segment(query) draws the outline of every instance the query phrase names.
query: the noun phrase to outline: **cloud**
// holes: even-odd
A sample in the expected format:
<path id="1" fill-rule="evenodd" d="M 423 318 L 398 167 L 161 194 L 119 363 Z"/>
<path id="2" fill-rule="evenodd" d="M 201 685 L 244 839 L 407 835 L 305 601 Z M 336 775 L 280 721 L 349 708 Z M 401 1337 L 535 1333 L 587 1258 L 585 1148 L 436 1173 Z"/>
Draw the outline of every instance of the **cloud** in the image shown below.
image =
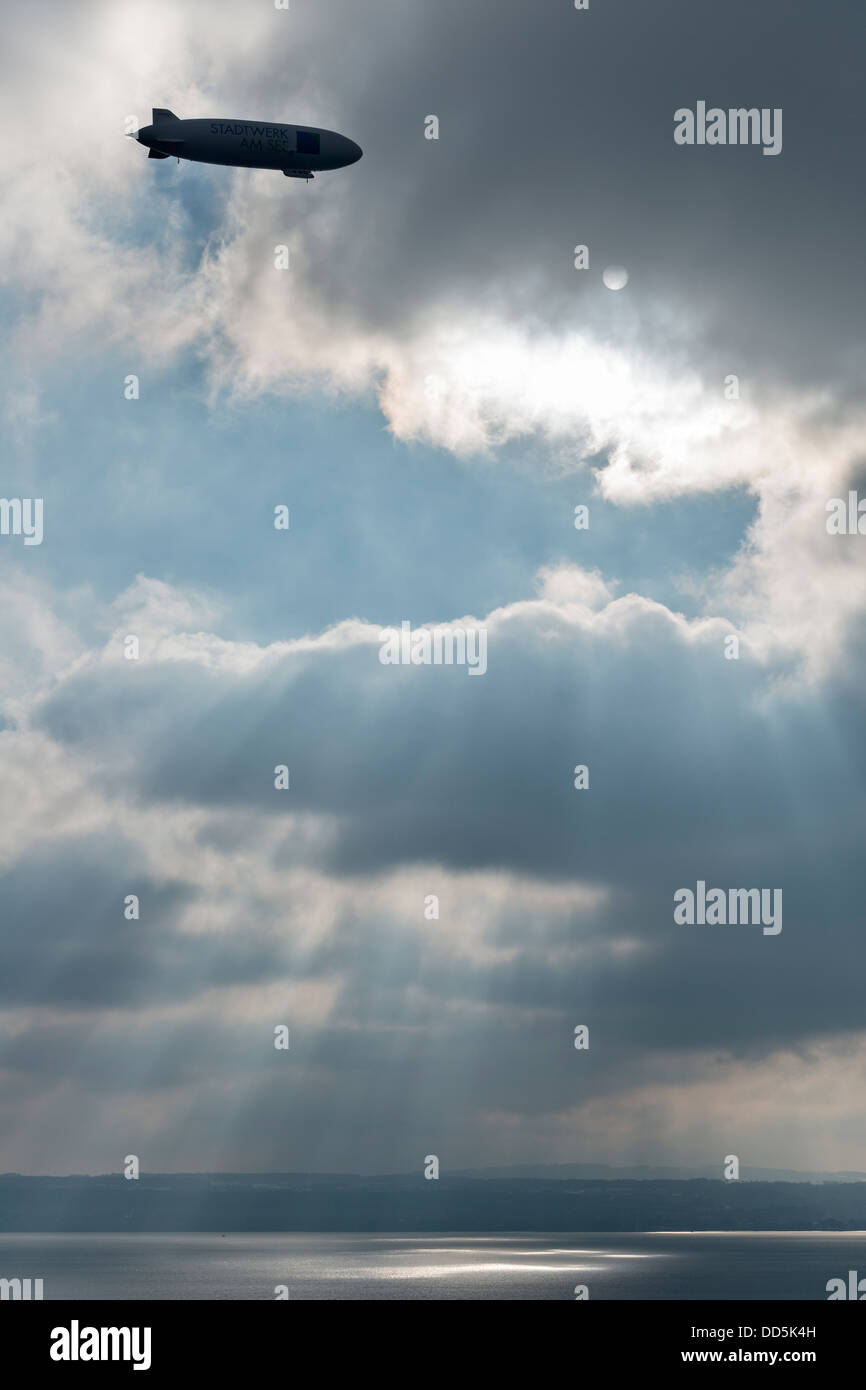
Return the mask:
<path id="1" fill-rule="evenodd" d="M 28 488 L 55 477 L 39 450 L 46 437 L 87 498 L 124 502 L 84 534 L 98 548 L 123 516 L 124 577 L 109 594 L 82 582 L 68 516 L 47 504 L 46 546 L 4 580 L 0 976 L 4 980 L 3 1163 L 105 1169 L 141 1143 L 150 1167 L 400 1167 L 437 1145 L 457 1163 L 620 1158 L 687 1162 L 731 1149 L 732 1116 L 752 1162 L 856 1167 L 863 1136 L 846 1088 L 859 1060 L 864 582 L 857 537 L 828 537 L 825 504 L 863 477 L 863 279 L 857 275 L 863 192 L 856 178 L 862 93 L 854 7 L 813 20 L 777 0 L 736 0 L 698 33 L 689 1 L 536 11 L 515 0 L 408 6 L 396 25 L 390 0 L 268 7 L 35 3 L 9 21 L 2 71 L 7 94 L 0 269 L 14 358 L 5 405 Z M 357 525 L 381 559 L 389 612 L 357 608 L 349 565 L 339 622 L 308 622 L 304 593 L 318 573 L 291 574 L 284 639 L 256 642 L 231 619 L 232 584 L 255 615 L 265 602 L 259 571 L 201 566 L 218 470 L 251 475 L 245 442 L 187 438 L 162 466 L 159 412 L 114 431 L 103 481 L 87 419 L 76 435 L 69 404 L 103 371 L 142 373 L 151 403 L 188 393 L 249 423 L 275 402 L 287 411 L 279 450 L 311 518 L 327 516 L 337 472 L 326 448 L 300 467 L 291 408 L 300 397 L 376 405 L 389 432 L 431 468 L 418 510 L 435 494 L 445 450 L 478 475 L 515 456 L 540 487 L 574 475 L 592 513 L 628 512 L 635 540 L 656 529 L 660 572 L 673 507 L 748 495 L 755 518 L 724 565 L 691 575 L 692 617 L 647 596 L 652 581 L 624 585 L 616 553 L 580 566 L 547 556 L 533 589 L 517 587 L 504 540 L 477 524 L 491 601 L 478 613 L 427 611 L 420 618 L 488 628 L 488 672 L 381 666 L 378 635 L 408 583 L 382 534 L 383 481 L 358 468 Z M 122 127 L 156 103 L 178 111 L 299 119 L 346 131 L 366 149 L 361 164 L 300 190 L 276 175 L 148 163 Z M 785 108 L 784 153 L 676 148 L 672 112 L 694 98 Z M 677 928 L 672 892 L 697 880 L 784 888 L 784 932 Z M 169 510 L 180 486 L 201 501 L 202 530 L 150 550 L 128 516 Z M 623 262 L 631 280 L 618 296 L 603 288 L 603 266 Z M 822 1144 L 797 1127 L 821 1095 Z M 294 1029 L 291 1055 L 274 1053 L 271 1030 L 283 1021 Z M 141 893 L 141 923 L 121 917 L 127 892 Z M 593 1032 L 585 1058 L 571 1046 L 578 1022 Z M 455 562 L 443 508 L 441 571 Z M 440 115 L 441 140 L 423 139 L 427 113 Z M 274 767 L 291 766 L 290 791 L 274 790 Z M 590 790 L 573 789 L 575 765 L 590 766 Z M 290 272 L 274 269 L 275 246 L 290 247 Z M 590 270 L 574 269 L 575 245 L 590 246 Z M 740 636 L 740 660 L 724 659 L 729 635 Z M 440 897 L 440 918 L 423 917 L 427 895 Z"/>
<path id="2" fill-rule="evenodd" d="M 848 66 L 853 17 L 842 10 L 815 27 L 773 0 L 760 23 L 737 2 L 708 50 L 692 36 L 685 0 L 651 23 L 638 0 L 595 15 L 564 10 L 538 24 L 517 0 L 482 0 L 468 29 L 462 6 L 415 7 L 396 29 L 384 2 L 365 10 L 336 0 L 327 6 L 282 12 L 263 7 L 240 24 L 233 4 L 153 4 L 145 19 L 134 5 L 38 6 L 17 17 L 4 75 L 12 94 L 0 259 L 9 286 L 19 360 L 10 405 L 19 427 L 44 411 L 33 391 L 40 364 L 87 341 L 160 375 L 194 353 L 214 400 L 326 390 L 377 400 L 393 434 L 471 456 L 535 438 L 566 470 L 593 467 L 603 497 L 621 506 L 746 487 L 759 499 L 759 517 L 723 594 L 762 625 L 762 641 L 799 639 L 802 659 L 823 668 L 865 600 L 855 565 L 824 542 L 822 508 L 862 459 L 866 428 L 854 391 L 861 364 L 862 285 L 831 267 L 857 263 L 856 121 L 847 119 L 860 91 Z M 149 167 L 121 131 L 130 106 L 144 112 L 153 101 L 190 112 L 255 108 L 351 129 L 367 150 L 362 164 L 299 191 L 266 172 Z M 752 149 L 685 150 L 672 142 L 672 115 L 685 97 L 684 73 L 697 94 L 786 108 L 783 156 L 763 161 Z M 599 278 L 611 258 L 632 270 L 627 296 L 611 296 Z M 808 44 L 812 77 L 799 85 L 779 58 Z M 575 242 L 591 245 L 590 272 L 572 268 Z M 423 139 L 428 108 L 441 116 L 441 140 Z M 810 600 L 791 611 L 793 575 L 801 576 Z M 291 272 L 274 269 L 276 245 L 290 246 Z M 24 49 L 37 68 L 26 83 L 15 53 Z M 746 55 L 739 40 L 741 9 L 754 39 Z M 731 373 L 740 379 L 740 400 L 724 396 Z M 345 50 L 333 42 L 334 25 L 354 39 Z M 729 208 L 750 209 L 733 225 Z"/>
<path id="3" fill-rule="evenodd" d="M 187 862 L 209 845 L 208 872 L 218 874 L 206 900 L 238 891 L 216 860 L 250 862 L 258 917 L 273 918 L 260 885 L 302 867 L 363 898 L 396 875 L 421 874 L 415 908 L 439 882 L 462 881 L 456 912 L 464 935 L 467 907 L 489 875 L 510 875 L 536 915 L 547 893 L 571 890 L 587 914 L 578 934 L 554 916 L 539 936 L 527 925 L 517 955 L 488 954 L 497 941 L 515 943 L 504 901 L 491 917 L 469 976 L 425 974 L 425 987 L 444 1001 L 481 989 L 485 1000 L 561 1012 L 570 999 L 572 967 L 591 985 L 595 1008 L 619 1018 L 618 1037 L 692 1049 L 711 1032 L 719 1047 L 767 1049 L 809 1032 L 831 1035 L 856 1025 L 858 1004 L 849 984 L 858 943 L 853 895 L 856 857 L 847 835 L 863 797 L 827 709 L 850 722 L 849 690 L 825 691 L 826 706 L 816 706 L 810 686 L 775 680 L 775 669 L 744 646 L 738 662 L 724 659 L 728 623 L 718 618 L 691 621 L 637 595 L 614 597 L 598 575 L 560 568 L 539 576 L 539 594 L 479 618 L 488 630 L 489 671 L 473 682 L 460 667 L 385 667 L 378 662 L 378 628 L 357 622 L 323 635 L 262 649 L 169 630 L 194 606 L 161 592 L 162 630 L 140 663 L 124 661 L 117 639 L 76 662 L 32 706 L 27 737 L 47 738 L 86 773 L 92 795 L 124 800 L 126 824 L 152 836 L 151 818 L 166 816 L 182 848 L 153 843 L 154 863 L 188 878 Z M 700 879 L 726 886 L 780 886 L 785 894 L 784 929 L 775 952 L 755 928 L 687 932 L 673 923 L 673 892 Z M 399 931 L 379 948 L 367 928 L 344 985 L 356 1007 L 372 1008 L 370 962 L 385 960 L 410 999 L 413 975 Z M 331 969 L 346 969 L 349 941 L 337 916 L 319 948 Z M 790 847 L 807 842 L 810 859 L 834 864 L 834 888 L 825 892 Z M 714 989 L 693 1014 L 687 1002 L 697 971 L 709 970 Z M 745 960 L 754 1007 L 731 1031 L 731 1011 L 742 997 Z M 819 925 L 834 930 L 835 960 L 827 965 Z M 574 790 L 574 767 L 589 765 L 590 789 Z M 290 766 L 290 790 L 274 790 L 274 769 Z M 812 994 L 816 969 L 824 973 L 819 1007 Z M 232 834 L 249 819 L 253 837 Z M 804 1019 L 806 980 L 812 1004 Z"/>

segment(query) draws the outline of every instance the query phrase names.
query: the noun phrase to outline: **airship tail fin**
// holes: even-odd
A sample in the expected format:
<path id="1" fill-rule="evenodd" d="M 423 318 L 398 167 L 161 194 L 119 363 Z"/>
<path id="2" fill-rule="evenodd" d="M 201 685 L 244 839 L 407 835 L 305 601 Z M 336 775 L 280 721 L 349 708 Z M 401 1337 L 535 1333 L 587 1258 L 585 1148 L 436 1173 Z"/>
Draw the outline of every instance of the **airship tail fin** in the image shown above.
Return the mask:
<path id="1" fill-rule="evenodd" d="M 175 121 L 180 120 L 171 110 L 160 108 L 152 108 L 152 119 L 153 125 L 167 121 Z"/>
<path id="2" fill-rule="evenodd" d="M 153 159 L 165 159 L 171 157 L 166 153 L 164 153 L 153 148 L 149 150 L 148 158 Z"/>

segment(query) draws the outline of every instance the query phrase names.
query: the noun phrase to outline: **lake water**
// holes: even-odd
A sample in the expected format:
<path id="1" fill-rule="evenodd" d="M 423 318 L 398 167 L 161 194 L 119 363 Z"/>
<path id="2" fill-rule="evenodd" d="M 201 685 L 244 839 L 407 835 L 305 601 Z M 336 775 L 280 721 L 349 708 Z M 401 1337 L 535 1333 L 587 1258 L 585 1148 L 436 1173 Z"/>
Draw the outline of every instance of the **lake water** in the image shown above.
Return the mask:
<path id="1" fill-rule="evenodd" d="M 846 1233 L 715 1233 L 512 1235 L 312 1235 L 308 1234 L 0 1235 L 0 1278 L 43 1278 L 45 1299 L 156 1300 L 273 1300 L 275 1285 L 287 1285 L 291 1300 L 572 1300 L 576 1284 L 588 1285 L 590 1299 L 826 1300 L 826 1282 L 855 1268 L 866 1275 L 866 1232 Z"/>

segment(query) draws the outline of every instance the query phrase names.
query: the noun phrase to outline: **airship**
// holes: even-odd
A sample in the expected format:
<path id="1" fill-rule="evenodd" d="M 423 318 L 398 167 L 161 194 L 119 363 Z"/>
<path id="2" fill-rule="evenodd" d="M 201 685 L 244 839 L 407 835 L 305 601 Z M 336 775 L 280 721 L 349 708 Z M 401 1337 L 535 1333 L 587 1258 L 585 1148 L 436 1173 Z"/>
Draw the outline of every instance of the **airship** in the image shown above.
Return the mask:
<path id="1" fill-rule="evenodd" d="M 362 150 L 353 140 L 334 132 L 306 126 L 227 119 L 181 119 L 168 109 L 152 108 L 152 125 L 140 128 L 134 138 L 149 149 L 149 159 L 163 159 L 171 157 L 227 166 L 281 170 L 286 177 L 310 180 L 315 172 L 340 168 L 357 162 L 362 156 Z"/>

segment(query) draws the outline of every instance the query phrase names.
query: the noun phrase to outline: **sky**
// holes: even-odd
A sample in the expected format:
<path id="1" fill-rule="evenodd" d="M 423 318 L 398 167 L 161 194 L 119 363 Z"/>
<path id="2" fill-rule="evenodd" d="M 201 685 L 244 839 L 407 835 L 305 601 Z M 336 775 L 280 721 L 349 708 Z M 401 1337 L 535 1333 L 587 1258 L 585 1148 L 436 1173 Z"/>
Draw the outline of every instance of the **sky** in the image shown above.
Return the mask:
<path id="1" fill-rule="evenodd" d="M 725 1164 L 832 1170 L 864 1168 L 863 1065 L 866 538 L 828 533 L 828 502 L 865 488 L 862 4 L 680 0 L 449 0 L 294 0 L 35 2 L 10 15 L 5 31 L 0 302 L 4 339 L 2 497 L 43 499 L 42 544 L 0 534 L 0 1170 L 39 1174 L 118 1172 L 133 1153 L 144 1171 L 411 1171 L 534 1163 Z M 364 148 L 361 162 L 302 184 L 276 173 L 150 160 L 124 130 L 149 123 L 154 104 L 180 115 L 295 122 L 343 132 Z M 700 103 L 783 112 L 782 150 L 676 144 L 674 112 Z M 382 664 L 382 631 L 408 623 L 485 631 L 487 667 Z M 675 921 L 675 893 L 698 886 L 782 891 L 782 928 Z M 606 267 L 626 267 L 624 289 L 604 285 Z"/>

